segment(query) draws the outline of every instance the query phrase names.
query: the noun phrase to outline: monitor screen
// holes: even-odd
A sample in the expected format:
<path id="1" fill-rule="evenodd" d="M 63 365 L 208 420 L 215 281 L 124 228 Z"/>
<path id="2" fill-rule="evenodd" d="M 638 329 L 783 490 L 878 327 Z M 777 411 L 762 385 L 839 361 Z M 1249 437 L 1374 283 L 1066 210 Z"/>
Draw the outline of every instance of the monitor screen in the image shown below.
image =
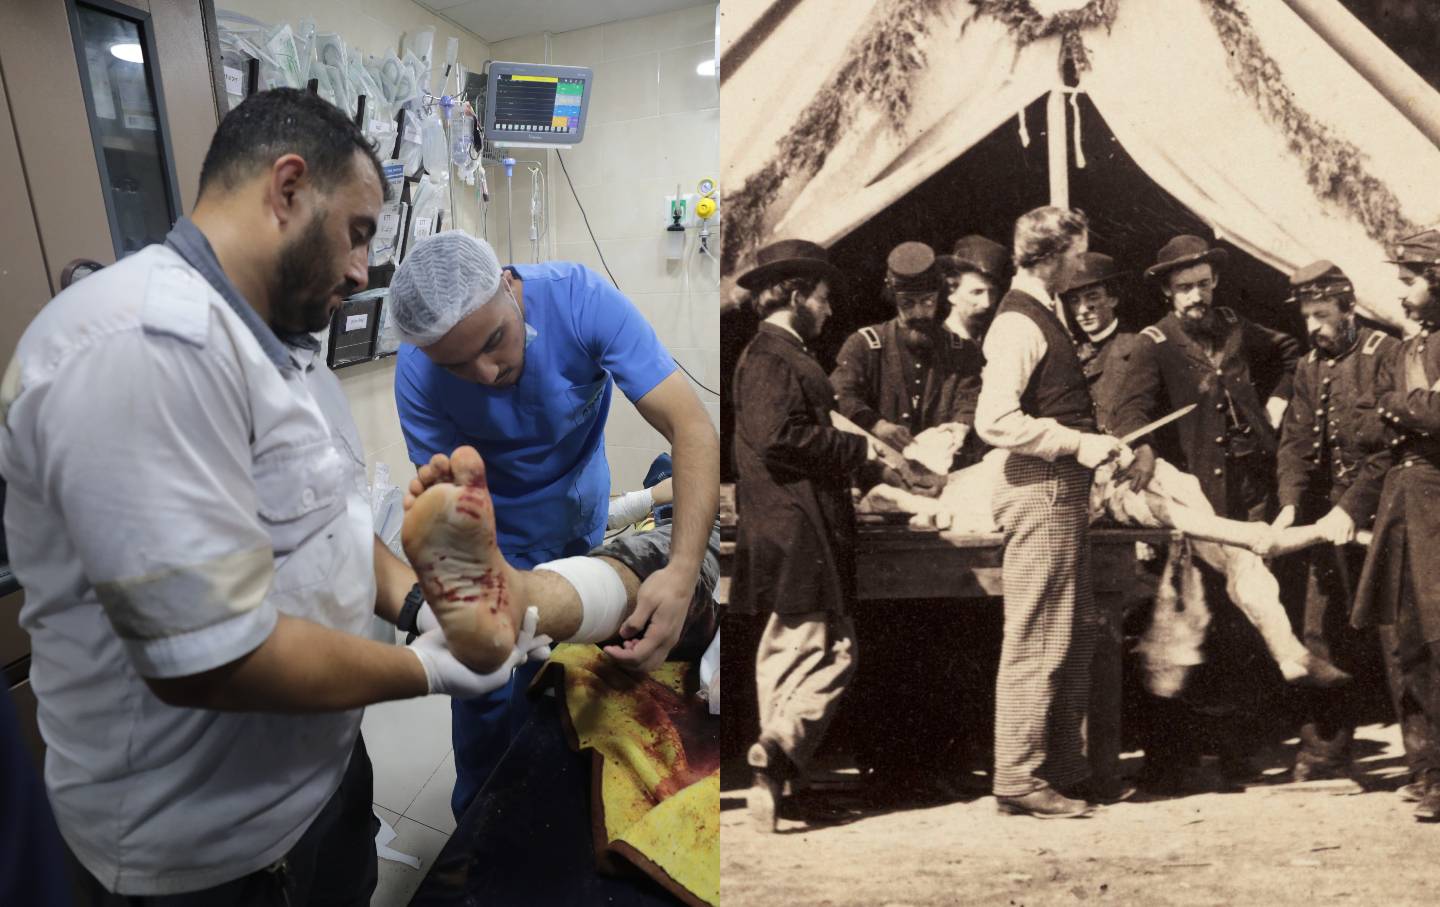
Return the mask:
<path id="1" fill-rule="evenodd" d="M 485 116 L 485 135 L 487 140 L 497 144 L 553 145 L 568 146 L 581 141 L 592 82 L 591 71 L 587 68 L 504 63 L 490 63 Z"/>
<path id="2" fill-rule="evenodd" d="M 552 133 L 562 133 L 573 136 L 578 129 L 585 84 L 582 79 L 535 75 L 517 75 L 505 73 L 496 79 L 496 102 L 495 125 L 498 130 Z"/>

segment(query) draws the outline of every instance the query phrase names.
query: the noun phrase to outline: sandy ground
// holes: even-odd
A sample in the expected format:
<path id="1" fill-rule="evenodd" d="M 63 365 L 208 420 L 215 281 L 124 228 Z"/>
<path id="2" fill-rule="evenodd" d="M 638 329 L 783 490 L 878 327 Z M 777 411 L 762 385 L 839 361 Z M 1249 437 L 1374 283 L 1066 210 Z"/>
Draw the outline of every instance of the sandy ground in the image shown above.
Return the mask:
<path id="1" fill-rule="evenodd" d="M 751 829 L 745 810 L 744 772 L 733 772 L 722 798 L 722 896 L 724 905 L 921 905 L 960 904 L 1041 905 L 1082 903 L 1140 905 L 1440 904 L 1440 875 L 1435 868 L 1440 849 L 1440 824 L 1418 824 L 1394 791 L 1404 780 L 1398 729 L 1393 724 L 1363 727 L 1357 737 L 1357 761 L 1365 791 L 1345 781 L 1296 784 L 1287 773 L 1294 743 L 1265 753 L 1266 776 L 1240 793 L 1210 793 L 1104 807 L 1089 819 L 1046 821 L 998 814 L 992 797 L 919 808 L 880 809 L 853 798 L 847 823 L 817 827 L 783 819 L 778 834 L 761 834 Z M 831 799 L 847 802 L 842 791 Z"/>

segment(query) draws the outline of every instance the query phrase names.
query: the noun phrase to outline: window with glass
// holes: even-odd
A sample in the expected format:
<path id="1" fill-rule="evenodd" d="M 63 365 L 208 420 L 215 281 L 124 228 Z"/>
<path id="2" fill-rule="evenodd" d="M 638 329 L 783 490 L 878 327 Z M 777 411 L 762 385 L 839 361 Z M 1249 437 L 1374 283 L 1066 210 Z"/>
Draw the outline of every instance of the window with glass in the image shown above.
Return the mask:
<path id="1" fill-rule="evenodd" d="M 72 20 L 94 142 L 117 258 L 162 241 L 178 216 L 172 167 L 166 152 L 163 109 L 160 101 L 147 14 L 117 4 L 76 2 L 72 8 Z"/>

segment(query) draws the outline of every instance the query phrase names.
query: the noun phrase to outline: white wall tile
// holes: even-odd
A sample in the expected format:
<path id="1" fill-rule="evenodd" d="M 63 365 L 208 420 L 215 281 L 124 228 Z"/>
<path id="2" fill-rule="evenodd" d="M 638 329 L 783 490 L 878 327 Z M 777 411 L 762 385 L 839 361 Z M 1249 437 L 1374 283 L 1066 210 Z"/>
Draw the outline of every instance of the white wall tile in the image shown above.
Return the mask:
<path id="1" fill-rule="evenodd" d="M 658 115 L 659 80 L 658 76 L 659 58 L 655 52 L 641 55 L 602 63 L 594 67 L 596 86 L 588 113 L 589 121 L 601 123 Z"/>
<path id="2" fill-rule="evenodd" d="M 606 452 L 611 474 L 612 494 L 627 492 L 642 488 L 644 479 L 653 460 L 669 447 L 645 448 L 607 444 Z"/>
<path id="3" fill-rule="evenodd" d="M 700 176 L 719 177 L 719 109 L 708 109 L 667 115 L 661 118 L 658 128 L 663 141 L 659 146 L 661 157 L 659 173 L 664 176 L 685 179 L 685 192 L 693 192 Z"/>
<path id="4" fill-rule="evenodd" d="M 551 42 L 551 62 L 563 65 L 594 67 L 604 60 L 603 49 L 603 25 L 553 35 Z"/>
<path id="5" fill-rule="evenodd" d="M 630 401 L 618 392 L 614 398 L 606 428 L 606 443 L 620 446 L 665 449 L 669 447 L 669 442 L 647 422 Z"/>
<path id="6" fill-rule="evenodd" d="M 665 121 L 656 115 L 613 124 L 601 131 L 596 141 L 602 156 L 600 182 L 607 184 L 671 177 L 670 171 L 665 169 L 666 153 L 665 144 L 674 139 L 665 133 Z"/>
<path id="7" fill-rule="evenodd" d="M 393 388 L 394 384 L 395 360 L 390 358 L 383 360 L 351 366 L 336 372 L 349 403 L 352 416 L 355 420 L 366 455 L 402 441 Z"/>
<path id="8" fill-rule="evenodd" d="M 682 348 L 670 350 L 672 356 L 687 369 L 694 378 L 712 390 L 722 392 L 718 349 L 705 349 Z M 711 395 L 701 393 L 702 397 L 708 399 Z"/>
<path id="9" fill-rule="evenodd" d="M 652 51 L 662 51 L 714 40 L 716 4 L 705 4 L 693 7 L 639 19 L 603 25 L 603 49 L 605 59 L 612 60 Z"/>
<path id="10" fill-rule="evenodd" d="M 693 294 L 688 298 L 678 293 L 631 294 L 630 298 L 652 326 L 667 349 L 700 348 L 719 348 L 718 298 L 708 301 L 714 294 L 705 295 Z"/>
<path id="11" fill-rule="evenodd" d="M 600 240 L 601 248 L 613 271 L 622 291 L 627 294 L 662 292 L 672 290 L 680 274 L 680 266 L 678 262 L 672 264 L 666 258 L 663 237 L 657 236 L 652 239 Z"/>
<path id="12" fill-rule="evenodd" d="M 492 44 L 493 60 L 510 62 L 544 63 L 545 41 L 543 33 L 509 39 Z"/>
<path id="13" fill-rule="evenodd" d="M 585 265 L 600 274 L 605 276 L 605 270 L 594 246 L 587 237 L 585 241 L 574 243 L 556 243 L 556 259 L 574 262 Z"/>
<path id="14" fill-rule="evenodd" d="M 665 114 L 719 107 L 718 85 L 714 75 L 699 75 L 696 68 L 704 61 L 712 61 L 714 56 L 714 42 L 707 43 L 665 51 L 660 54 L 660 113 Z"/>
<path id="15" fill-rule="evenodd" d="M 605 145 L 600 139 L 605 130 L 620 124 L 599 124 L 589 123 L 586 128 L 586 135 L 580 143 L 569 149 L 553 152 L 551 156 L 554 161 L 552 186 L 557 202 L 574 203 L 569 187 L 572 182 L 576 188 L 601 183 L 604 149 Z M 569 183 L 565 178 L 568 171 Z"/>

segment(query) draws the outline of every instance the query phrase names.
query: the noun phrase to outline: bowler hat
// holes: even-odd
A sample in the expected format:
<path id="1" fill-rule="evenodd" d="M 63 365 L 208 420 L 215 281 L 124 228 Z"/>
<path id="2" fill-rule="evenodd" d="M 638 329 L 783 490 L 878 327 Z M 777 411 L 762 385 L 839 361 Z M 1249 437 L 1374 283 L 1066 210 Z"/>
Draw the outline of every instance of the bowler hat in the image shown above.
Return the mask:
<path id="1" fill-rule="evenodd" d="M 1216 266 L 1223 265 L 1229 258 L 1225 250 L 1211 247 L 1206 240 L 1194 235 L 1180 235 L 1173 238 L 1163 246 L 1157 255 L 1156 263 L 1144 271 L 1146 278 L 1157 278 L 1171 271 L 1202 263 L 1210 263 Z"/>
<path id="2" fill-rule="evenodd" d="M 968 235 L 956 241 L 952 250 L 952 256 L 959 264 L 968 266 L 990 279 L 998 281 L 1003 277 L 1010 260 L 1009 250 L 1004 246 L 983 236 L 977 235 Z"/>
<path id="3" fill-rule="evenodd" d="M 887 258 L 887 285 L 896 292 L 937 292 L 940 288 L 939 272 L 936 267 L 936 257 L 932 248 L 925 243 L 910 241 L 897 245 Z"/>
<path id="4" fill-rule="evenodd" d="M 762 248 L 756 253 L 754 266 L 737 278 L 738 285 L 747 290 L 756 291 L 789 277 L 808 276 L 822 278 L 833 286 L 844 283 L 844 274 L 829 261 L 827 251 L 818 244 L 797 238 L 778 241 Z"/>
<path id="5" fill-rule="evenodd" d="M 1117 269 L 1114 259 L 1101 253 L 1087 252 L 1082 257 L 1079 267 L 1069 274 L 1064 284 L 1060 287 L 1057 295 L 1063 296 L 1068 293 L 1118 278 L 1125 273 Z"/>
<path id="6" fill-rule="evenodd" d="M 1291 294 L 1286 301 L 1293 303 L 1312 301 L 1346 295 L 1353 295 L 1353 284 L 1340 268 L 1327 260 L 1319 260 L 1296 271 L 1290 277 Z"/>
<path id="7" fill-rule="evenodd" d="M 1391 263 L 1406 265 L 1429 265 L 1440 264 L 1440 229 L 1427 229 L 1399 241 L 1393 248 L 1394 258 L 1387 260 Z"/>

